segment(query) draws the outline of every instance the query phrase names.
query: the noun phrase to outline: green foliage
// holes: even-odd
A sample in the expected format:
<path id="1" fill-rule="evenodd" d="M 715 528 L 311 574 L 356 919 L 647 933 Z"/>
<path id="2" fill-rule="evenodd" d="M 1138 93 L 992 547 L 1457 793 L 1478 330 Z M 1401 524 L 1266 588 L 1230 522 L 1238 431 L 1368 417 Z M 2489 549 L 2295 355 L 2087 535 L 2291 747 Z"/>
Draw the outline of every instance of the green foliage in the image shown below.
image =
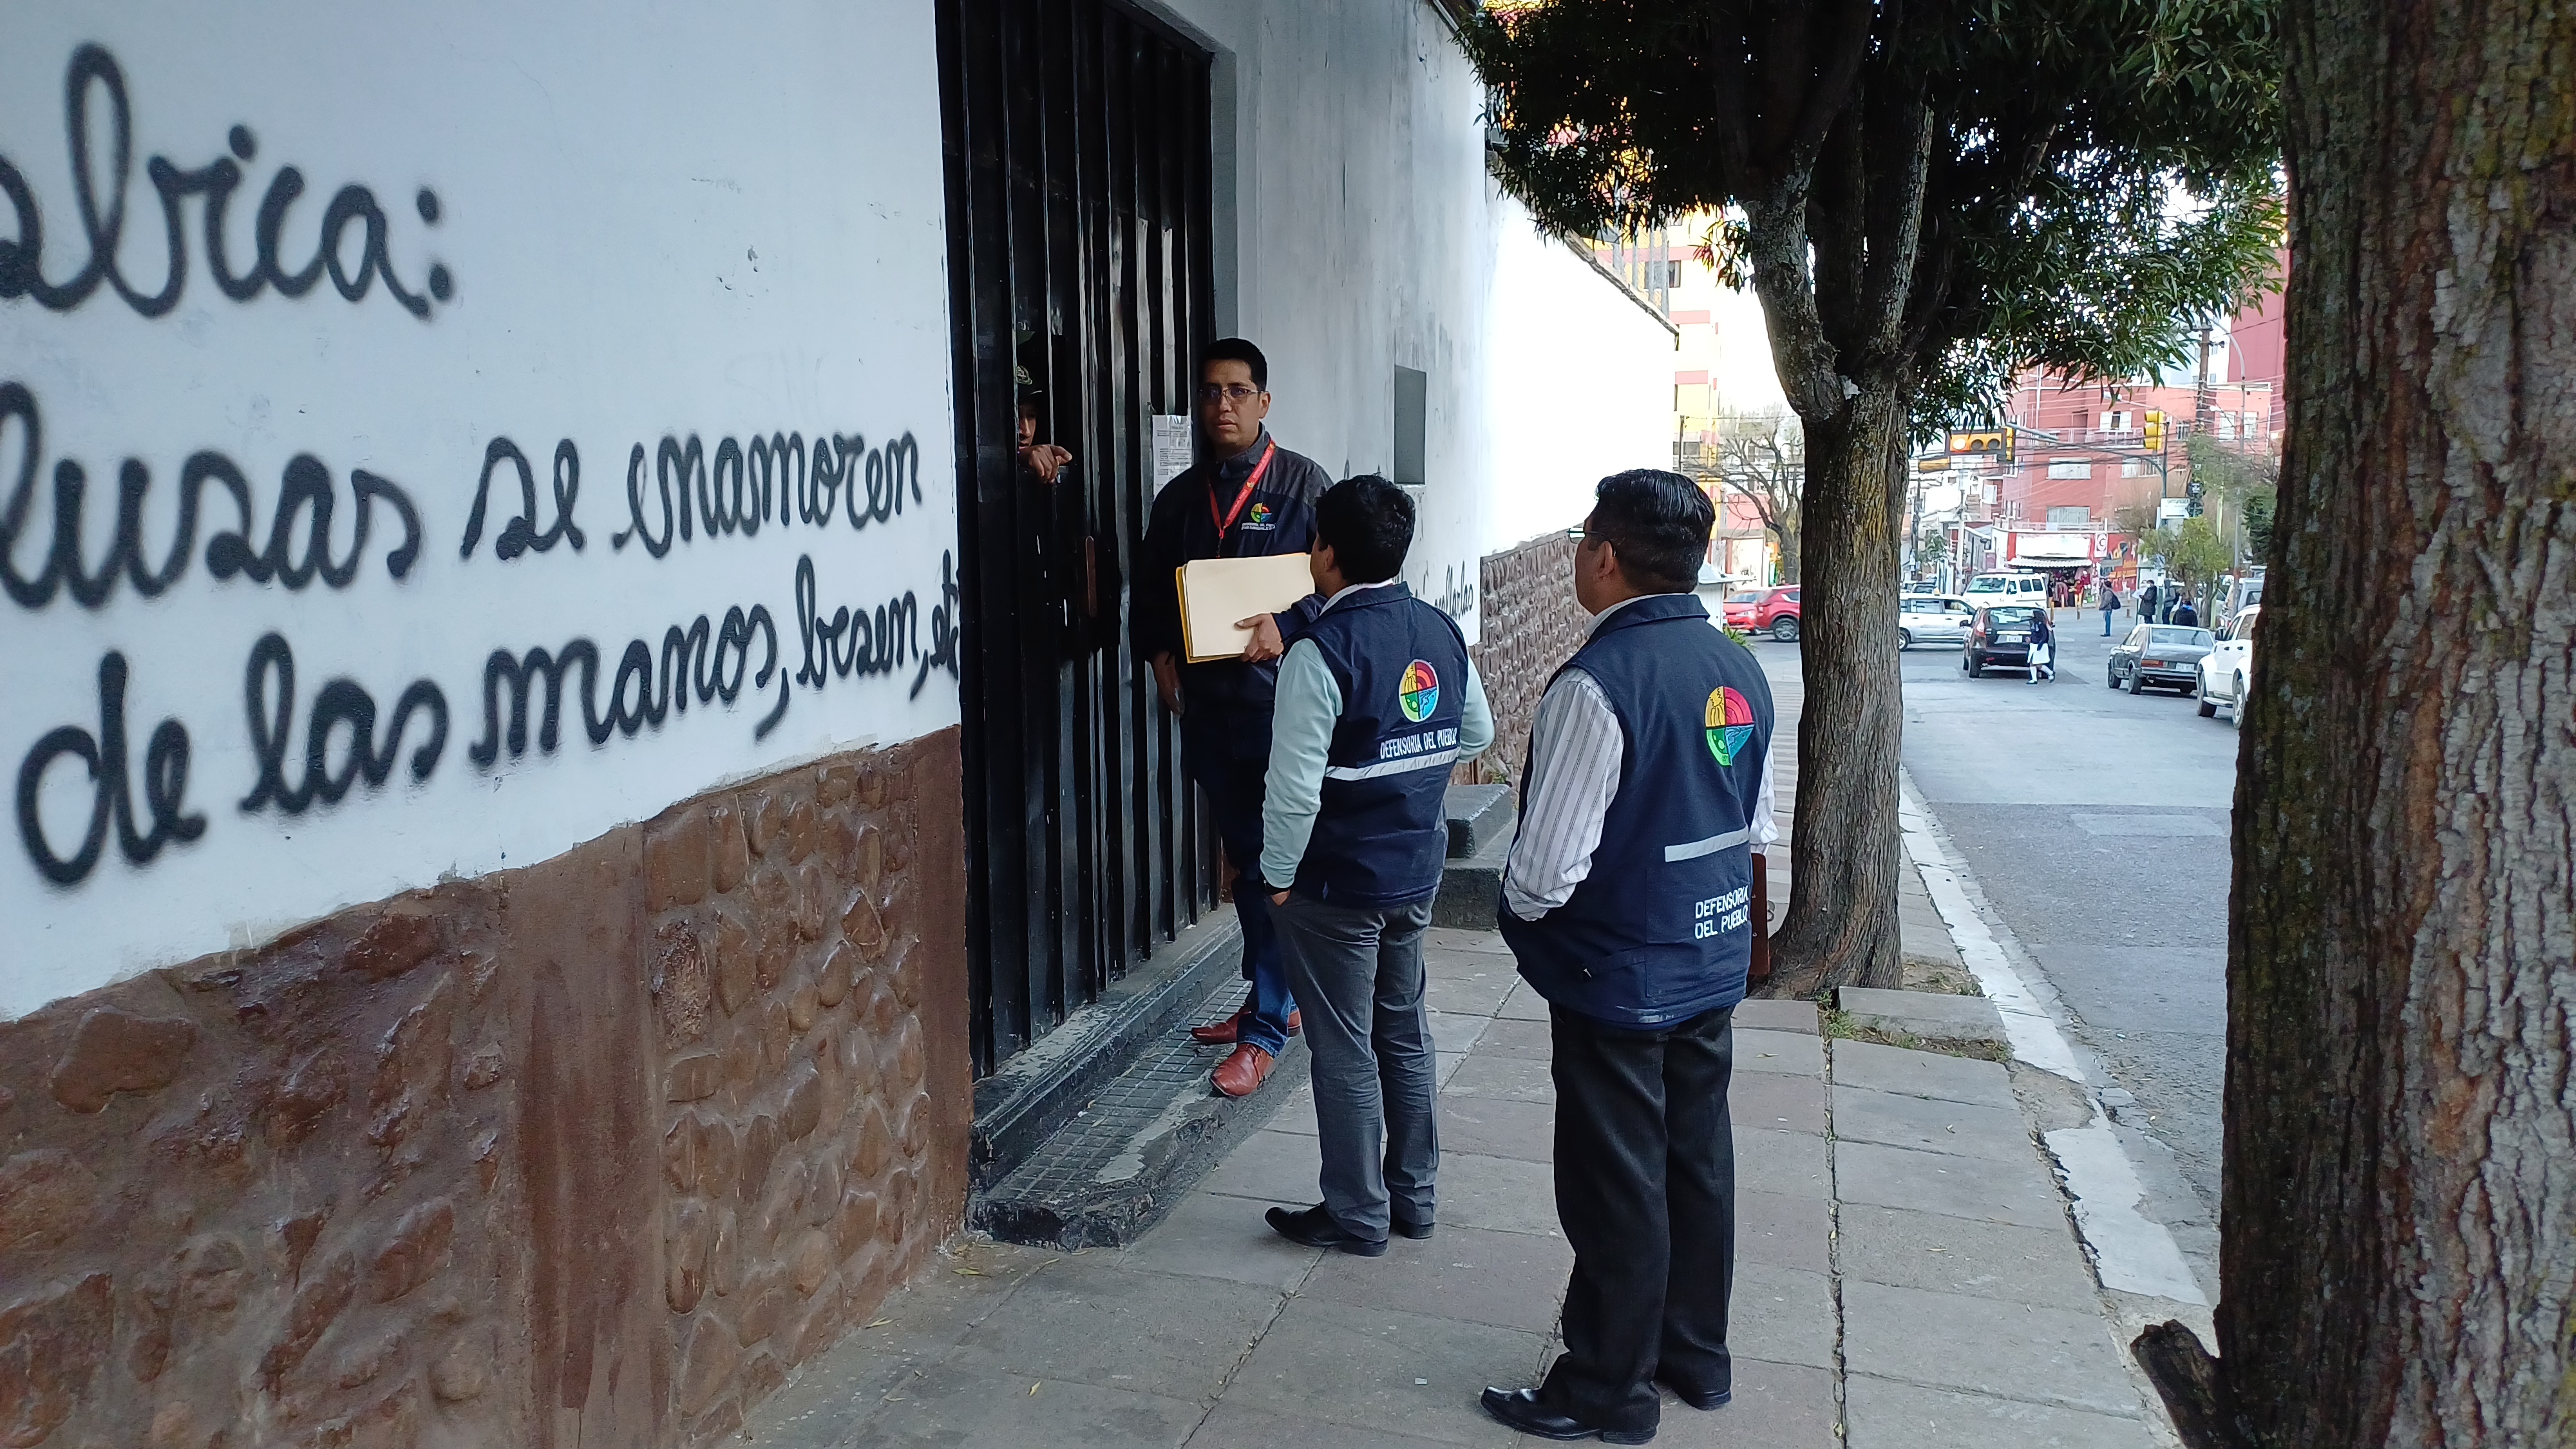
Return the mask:
<path id="1" fill-rule="evenodd" d="M 2145 553 L 2162 559 L 2165 572 L 2170 577 L 2197 589 L 2229 571 L 2233 563 L 2231 552 L 2206 517 L 2195 516 L 2158 530 L 2146 540 Z"/>
<path id="2" fill-rule="evenodd" d="M 1863 317 L 1834 337 L 1847 376 L 1874 360 L 1900 371 L 1918 436 L 1991 413 L 2013 370 L 2043 365 L 2081 376 L 2136 377 L 2182 360 L 2191 319 L 2231 311 L 2265 282 L 2280 230 L 2274 0 L 1848 0 L 1838 4 L 1745 0 L 1681 7 L 1638 0 L 1534 0 L 1481 12 L 1466 33 L 1477 64 L 1504 101 L 1499 171 L 1546 225 L 1579 236 L 1660 223 L 1699 210 L 1720 217 L 1702 246 L 1723 275 L 1739 286 L 1750 276 L 1744 204 L 1801 164 L 1819 168 L 1807 226 L 1817 245 L 1813 287 L 1829 331 L 1872 259 L 1836 264 L 1820 222 L 1850 224 L 1912 186 L 1911 176 L 1869 173 L 1869 194 L 1832 178 L 1832 145 L 1798 149 L 1816 106 L 1842 106 L 1836 135 L 1882 168 L 1889 109 L 1918 103 L 1930 133 L 1918 236 L 1896 239 L 1916 264 L 1904 328 L 1883 360 L 1851 357 L 1886 330 Z M 1860 26 L 1870 33 L 1847 94 L 1826 84 L 1834 43 Z"/>
<path id="3" fill-rule="evenodd" d="M 2259 563 L 2269 557 L 2278 493 L 2279 463 L 2267 452 L 2241 452 L 2224 446 L 2207 437 L 2195 435 L 2189 442 L 2189 458 L 2193 477 L 2199 479 L 2207 493 L 2226 501 L 2233 509 L 2242 531 L 2247 559 Z"/>

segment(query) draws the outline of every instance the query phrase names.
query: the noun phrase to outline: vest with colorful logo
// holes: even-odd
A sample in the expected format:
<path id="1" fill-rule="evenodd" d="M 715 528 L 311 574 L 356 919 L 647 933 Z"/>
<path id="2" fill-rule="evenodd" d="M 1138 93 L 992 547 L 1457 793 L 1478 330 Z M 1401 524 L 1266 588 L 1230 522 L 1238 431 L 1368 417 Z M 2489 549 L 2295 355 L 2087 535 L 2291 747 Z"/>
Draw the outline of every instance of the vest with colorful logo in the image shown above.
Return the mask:
<path id="1" fill-rule="evenodd" d="M 1552 1003 L 1616 1026 L 1651 1030 L 1736 1004 L 1744 994 L 1753 931 L 1765 926 L 1751 917 L 1750 827 L 1772 738 L 1773 706 L 1768 682 L 1749 651 L 1712 626 L 1704 605 L 1690 593 L 1639 598 L 1606 619 L 1564 669 L 1581 669 L 1600 687 L 1624 738 L 1621 773 L 1588 874 L 1565 904 L 1530 922 L 1502 907 L 1499 922 L 1527 980 Z"/>
<path id="2" fill-rule="evenodd" d="M 1306 633 L 1340 690 L 1343 703 L 1331 739 L 1318 816 L 1293 885 L 1297 893 L 1337 904 L 1378 907 L 1414 903 L 1437 893 L 1446 854 L 1445 792 L 1459 747 L 1468 669 L 1467 649 L 1456 623 L 1399 582 L 1347 595 L 1316 618 Z"/>

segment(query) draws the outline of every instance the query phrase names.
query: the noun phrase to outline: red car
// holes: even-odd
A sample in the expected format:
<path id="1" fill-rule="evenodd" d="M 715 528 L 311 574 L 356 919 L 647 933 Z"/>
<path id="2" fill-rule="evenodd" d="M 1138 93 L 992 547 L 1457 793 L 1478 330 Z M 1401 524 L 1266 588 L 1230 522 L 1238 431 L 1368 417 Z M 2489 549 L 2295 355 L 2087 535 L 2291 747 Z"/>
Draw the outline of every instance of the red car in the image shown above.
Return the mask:
<path id="1" fill-rule="evenodd" d="M 1728 598 L 1724 605 L 1724 623 L 1732 628 L 1753 633 L 1768 632 L 1780 642 L 1793 642 L 1799 637 L 1800 587 L 1794 585 L 1739 593 Z"/>

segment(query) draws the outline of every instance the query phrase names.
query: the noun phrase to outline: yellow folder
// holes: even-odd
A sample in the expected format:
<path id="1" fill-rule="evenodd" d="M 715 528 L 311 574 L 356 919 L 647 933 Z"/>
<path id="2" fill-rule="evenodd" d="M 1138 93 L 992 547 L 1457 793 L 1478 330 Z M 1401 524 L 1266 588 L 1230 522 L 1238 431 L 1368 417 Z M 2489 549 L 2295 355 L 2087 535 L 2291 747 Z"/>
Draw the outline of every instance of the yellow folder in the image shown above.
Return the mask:
<path id="1" fill-rule="evenodd" d="M 1176 573 L 1186 657 L 1192 664 L 1238 657 L 1252 637 L 1251 630 L 1234 627 L 1237 620 L 1283 610 L 1314 591 L 1306 552 L 1256 557 L 1194 560 L 1181 566 Z"/>

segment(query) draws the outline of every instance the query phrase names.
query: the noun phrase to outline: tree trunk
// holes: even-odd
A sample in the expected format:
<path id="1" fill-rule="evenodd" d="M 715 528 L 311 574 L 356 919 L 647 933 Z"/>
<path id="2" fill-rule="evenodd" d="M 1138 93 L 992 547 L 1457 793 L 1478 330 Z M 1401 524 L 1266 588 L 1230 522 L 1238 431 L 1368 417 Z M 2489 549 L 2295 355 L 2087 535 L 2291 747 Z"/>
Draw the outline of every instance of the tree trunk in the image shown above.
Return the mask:
<path id="1" fill-rule="evenodd" d="M 1829 420 L 1807 419 L 1807 478 L 1801 502 L 1801 532 L 1814 535 L 1804 554 L 1800 630 L 1804 700 L 1798 738 L 1798 783 L 1791 836 L 1792 894 L 1781 928 L 1772 941 L 1773 973 L 1762 994 L 1780 997 L 1811 997 L 1841 984 L 1899 988 L 1903 970 L 1897 899 L 1900 863 L 1897 770 L 1901 741 L 1902 699 L 1890 603 L 1897 596 L 1897 512 L 1889 493 L 1890 468 L 1902 468 L 1907 409 L 1896 388 L 1881 385 L 1850 396 Z"/>
<path id="2" fill-rule="evenodd" d="M 1786 585 L 1802 583 L 1801 523 L 1798 504 L 1793 501 L 1781 515 L 1773 530 L 1780 552 L 1779 584 Z"/>
<path id="3" fill-rule="evenodd" d="M 2293 259 L 2288 301 L 2290 419 L 2257 675 L 2239 766 L 2231 940 L 2219 1372 L 2254 1442 L 2268 1446 L 2567 1445 L 2576 1428 L 2576 1056 L 2576 508 L 2576 17 L 2562 0 L 2494 0 L 2479 6 L 2291 0 L 2284 18 Z"/>

